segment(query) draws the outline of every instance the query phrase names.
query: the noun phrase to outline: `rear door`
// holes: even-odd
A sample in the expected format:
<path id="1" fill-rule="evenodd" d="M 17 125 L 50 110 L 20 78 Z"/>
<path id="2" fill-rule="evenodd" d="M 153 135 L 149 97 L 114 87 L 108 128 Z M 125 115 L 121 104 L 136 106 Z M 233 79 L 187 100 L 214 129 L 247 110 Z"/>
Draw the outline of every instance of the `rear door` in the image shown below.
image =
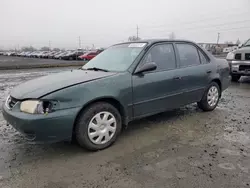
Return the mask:
<path id="1" fill-rule="evenodd" d="M 191 43 L 185 43 L 181 42 L 183 43 L 176 43 L 175 45 L 177 53 L 178 61 L 178 74 L 180 77 L 180 85 L 182 93 L 181 101 L 183 105 L 198 101 L 201 99 L 204 92 L 209 82 L 209 77 L 213 70 L 211 69 L 211 65 L 209 61 L 209 59 L 202 50 L 198 48 L 198 47 Z"/>
<path id="2" fill-rule="evenodd" d="M 163 111 L 167 109 L 171 109 L 179 106 L 179 101 L 178 97 L 180 96 L 179 81 L 176 77 L 176 57 L 173 44 L 171 43 L 161 43 L 153 46 L 149 49 L 140 63 L 137 68 L 141 66 L 145 63 L 152 62 L 156 63 L 157 67 L 155 71 L 146 72 L 142 74 L 132 76 L 133 95 L 134 117 L 136 118 L 145 116 Z"/>

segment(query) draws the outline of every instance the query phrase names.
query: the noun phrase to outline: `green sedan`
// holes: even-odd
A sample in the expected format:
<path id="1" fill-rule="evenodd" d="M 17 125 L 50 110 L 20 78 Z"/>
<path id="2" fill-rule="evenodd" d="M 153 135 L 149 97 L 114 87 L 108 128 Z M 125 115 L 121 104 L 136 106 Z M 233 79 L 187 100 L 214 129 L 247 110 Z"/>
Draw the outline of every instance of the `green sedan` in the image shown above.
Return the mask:
<path id="1" fill-rule="evenodd" d="M 110 47 L 79 69 L 54 74 L 29 81 L 18 86 L 11 91 L 3 107 L 3 115 L 7 122 L 24 135 L 28 140 L 37 141 L 57 141 L 70 140 L 75 137 L 79 145 L 89 150 L 100 150 L 108 147 L 115 142 L 121 131 L 123 126 L 127 126 L 130 121 L 180 107 L 197 101 L 199 107 L 204 111 L 211 111 L 215 109 L 224 90 L 228 87 L 230 82 L 229 67 L 226 60 L 214 58 L 211 54 L 194 43 L 189 41 L 175 40 L 147 40 L 117 44 Z"/>

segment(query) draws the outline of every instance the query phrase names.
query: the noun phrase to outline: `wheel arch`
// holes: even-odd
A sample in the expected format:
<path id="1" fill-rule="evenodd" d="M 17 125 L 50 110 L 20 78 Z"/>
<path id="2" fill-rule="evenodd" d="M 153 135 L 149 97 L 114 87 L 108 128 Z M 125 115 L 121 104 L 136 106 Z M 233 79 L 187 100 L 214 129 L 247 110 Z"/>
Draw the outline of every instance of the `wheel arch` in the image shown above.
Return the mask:
<path id="1" fill-rule="evenodd" d="M 124 107 L 120 102 L 120 101 L 113 97 L 100 97 L 102 98 L 97 98 L 92 100 L 85 104 L 77 114 L 74 121 L 73 130 L 73 134 L 75 131 L 76 122 L 79 117 L 84 110 L 85 110 L 90 106 L 98 102 L 106 102 L 112 105 L 118 110 L 120 114 L 122 119 L 122 123 L 123 125 L 127 125 L 128 124 L 127 117 L 127 113 Z"/>
<path id="2" fill-rule="evenodd" d="M 217 83 L 220 89 L 220 94 L 219 94 L 221 98 L 222 89 L 222 85 L 221 82 L 219 78 L 216 78 L 212 80 L 211 83 L 213 82 Z"/>

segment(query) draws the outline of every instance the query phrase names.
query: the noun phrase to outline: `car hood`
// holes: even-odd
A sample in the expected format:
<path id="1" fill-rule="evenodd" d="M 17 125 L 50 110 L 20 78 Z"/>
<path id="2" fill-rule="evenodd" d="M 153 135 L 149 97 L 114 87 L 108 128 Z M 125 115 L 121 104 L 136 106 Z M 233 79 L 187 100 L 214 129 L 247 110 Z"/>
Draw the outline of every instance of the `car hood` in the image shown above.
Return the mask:
<path id="1" fill-rule="evenodd" d="M 20 100 L 24 99 L 39 98 L 49 93 L 51 93 L 59 90 L 65 88 L 75 85 L 95 80 L 114 75 L 117 73 L 112 72 L 92 71 L 88 71 L 79 69 L 77 70 L 67 71 L 59 73 L 57 73 L 46 76 L 41 77 L 21 84 L 13 89 L 10 94 L 13 97 Z"/>
<path id="2" fill-rule="evenodd" d="M 250 53 L 250 48 L 248 45 L 247 47 L 243 47 L 234 51 L 234 53 Z"/>

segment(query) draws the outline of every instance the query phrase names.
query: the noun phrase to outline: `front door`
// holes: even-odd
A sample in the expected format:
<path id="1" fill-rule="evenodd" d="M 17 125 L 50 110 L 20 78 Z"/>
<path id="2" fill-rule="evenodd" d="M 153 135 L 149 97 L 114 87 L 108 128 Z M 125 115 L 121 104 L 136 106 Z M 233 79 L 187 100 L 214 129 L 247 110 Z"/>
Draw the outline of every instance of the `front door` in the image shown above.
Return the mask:
<path id="1" fill-rule="evenodd" d="M 179 105 L 178 98 L 180 90 L 179 83 L 178 75 L 176 75 L 176 56 L 174 50 L 173 44 L 169 43 L 161 43 L 151 47 L 142 60 L 137 68 L 146 63 L 150 62 L 154 62 L 157 66 L 156 70 L 137 75 L 132 75 L 133 97 L 133 102 L 134 118 L 146 116 L 177 107 Z"/>

